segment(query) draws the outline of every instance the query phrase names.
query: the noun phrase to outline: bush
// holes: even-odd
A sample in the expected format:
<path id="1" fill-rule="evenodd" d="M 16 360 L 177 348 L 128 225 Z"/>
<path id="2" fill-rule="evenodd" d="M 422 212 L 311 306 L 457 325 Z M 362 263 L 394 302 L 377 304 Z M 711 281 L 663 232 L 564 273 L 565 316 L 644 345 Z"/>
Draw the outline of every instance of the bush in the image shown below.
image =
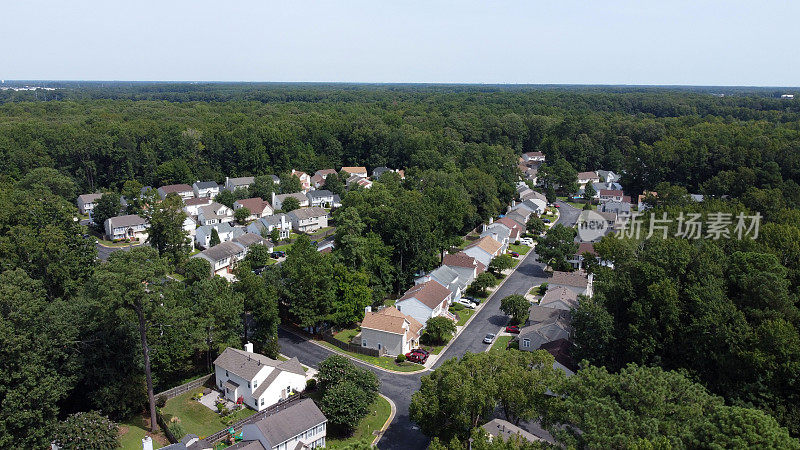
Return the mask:
<path id="1" fill-rule="evenodd" d="M 179 440 L 186 434 L 184 430 L 179 422 L 173 422 L 168 425 L 168 429 L 177 440 Z"/>
<path id="2" fill-rule="evenodd" d="M 311 378 L 307 380 L 306 385 L 306 390 L 312 390 L 316 389 L 317 384 L 317 380 L 315 378 Z"/>
<path id="3" fill-rule="evenodd" d="M 460 311 L 464 309 L 466 307 L 463 305 L 458 303 L 454 303 L 451 307 L 454 311 Z"/>
<path id="4" fill-rule="evenodd" d="M 539 287 L 539 292 L 542 296 L 547 291 L 548 287 L 548 283 L 542 283 Z"/>
<path id="5" fill-rule="evenodd" d="M 165 405 L 167 401 L 167 399 L 166 395 L 162 395 L 164 394 L 160 395 L 156 398 L 156 406 L 160 408 L 163 408 Z"/>
<path id="6" fill-rule="evenodd" d="M 447 343 L 453 336 L 456 330 L 456 326 L 453 321 L 445 317 L 439 316 L 431 318 L 427 321 L 425 330 L 421 338 L 428 344 L 433 345 L 441 345 Z"/>
<path id="7" fill-rule="evenodd" d="M 405 355 L 401 353 L 397 355 L 395 361 L 399 364 L 405 361 L 406 359 Z"/>

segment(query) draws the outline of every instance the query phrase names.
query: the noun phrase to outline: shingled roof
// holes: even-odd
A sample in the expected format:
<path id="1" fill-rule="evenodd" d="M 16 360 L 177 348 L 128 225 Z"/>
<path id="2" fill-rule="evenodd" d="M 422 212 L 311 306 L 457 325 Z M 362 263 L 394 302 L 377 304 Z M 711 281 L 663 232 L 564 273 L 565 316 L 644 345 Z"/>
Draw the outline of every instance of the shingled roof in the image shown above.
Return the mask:
<path id="1" fill-rule="evenodd" d="M 469 249 L 475 247 L 477 247 L 483 250 L 492 255 L 494 255 L 502 248 L 502 244 L 490 236 L 484 236 L 474 243 L 466 247 L 465 249 Z"/>
<path id="2" fill-rule="evenodd" d="M 258 428 L 273 448 L 305 431 L 327 422 L 327 419 L 311 398 L 306 398 L 294 403 L 275 413 L 271 414 L 255 423 Z"/>
<path id="3" fill-rule="evenodd" d="M 570 310 L 578 307 L 578 296 L 574 291 L 562 286 L 558 286 L 548 290 L 542 298 L 539 304 L 541 307 L 545 307 L 563 310 Z"/>
<path id="4" fill-rule="evenodd" d="M 232 348 L 228 347 L 215 359 L 214 364 L 246 380 L 252 380 L 262 367 L 269 366 L 277 369 L 302 375 L 306 374 L 296 357 L 286 361 L 281 361 L 272 359 L 260 354 Z"/>
<path id="5" fill-rule="evenodd" d="M 451 293 L 451 291 L 436 281 L 432 280 L 414 286 L 405 292 L 405 294 L 395 303 L 398 303 L 413 298 L 415 298 L 433 310 L 446 299 Z"/>
<path id="6" fill-rule="evenodd" d="M 588 287 L 588 279 L 585 273 L 579 271 L 573 272 L 568 272 L 554 271 L 552 277 L 549 282 L 550 285 L 561 285 L 585 288 Z"/>
<path id="7" fill-rule="evenodd" d="M 403 313 L 392 306 L 390 306 L 376 312 L 366 312 L 361 327 L 370 329 L 379 330 L 395 334 L 405 334 L 404 322 L 409 321 L 408 330 L 415 339 L 419 337 L 419 333 L 423 326 L 414 318 Z"/>

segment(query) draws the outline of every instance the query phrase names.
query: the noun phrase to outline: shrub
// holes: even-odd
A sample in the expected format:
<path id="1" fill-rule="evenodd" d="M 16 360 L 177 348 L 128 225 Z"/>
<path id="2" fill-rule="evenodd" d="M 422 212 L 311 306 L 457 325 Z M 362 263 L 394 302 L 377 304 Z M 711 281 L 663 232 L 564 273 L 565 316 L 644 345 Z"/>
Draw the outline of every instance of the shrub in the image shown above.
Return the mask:
<path id="1" fill-rule="evenodd" d="M 179 422 L 173 422 L 168 425 L 168 429 L 176 439 L 180 440 L 185 434 L 185 432 Z"/>
<path id="2" fill-rule="evenodd" d="M 401 353 L 397 355 L 395 360 L 398 364 L 404 362 L 406 359 L 405 355 Z"/>
<path id="3" fill-rule="evenodd" d="M 164 394 L 160 395 L 156 398 L 156 406 L 160 408 L 163 408 L 165 405 L 167 401 L 167 399 L 166 395 L 162 395 Z"/>
<path id="4" fill-rule="evenodd" d="M 307 380 L 306 385 L 306 390 L 313 390 L 315 389 L 317 384 L 317 380 L 315 378 L 311 378 Z"/>
<path id="5" fill-rule="evenodd" d="M 421 338 L 427 343 L 431 345 L 439 345 L 447 343 L 453 336 L 456 330 L 456 326 L 453 321 L 445 317 L 439 316 L 431 318 L 427 321 L 425 330 Z"/>
<path id="6" fill-rule="evenodd" d="M 460 311 L 464 309 L 465 308 L 464 305 L 458 303 L 454 303 L 451 307 L 454 311 Z"/>

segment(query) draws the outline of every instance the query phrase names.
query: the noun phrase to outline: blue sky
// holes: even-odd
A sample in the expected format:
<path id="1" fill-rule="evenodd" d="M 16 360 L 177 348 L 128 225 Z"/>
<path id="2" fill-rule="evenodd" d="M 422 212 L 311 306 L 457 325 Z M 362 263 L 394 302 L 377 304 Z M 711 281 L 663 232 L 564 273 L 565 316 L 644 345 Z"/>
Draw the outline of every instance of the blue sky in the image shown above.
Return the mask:
<path id="1" fill-rule="evenodd" d="M 13 79 L 402 82 L 733 85 L 800 86 L 800 25 L 800 1 L 753 1 L 587 1 L 385 1 L 379 0 L 303 1 L 109 1 L 26 1 L 4 2 L 0 8 L 0 78 Z"/>

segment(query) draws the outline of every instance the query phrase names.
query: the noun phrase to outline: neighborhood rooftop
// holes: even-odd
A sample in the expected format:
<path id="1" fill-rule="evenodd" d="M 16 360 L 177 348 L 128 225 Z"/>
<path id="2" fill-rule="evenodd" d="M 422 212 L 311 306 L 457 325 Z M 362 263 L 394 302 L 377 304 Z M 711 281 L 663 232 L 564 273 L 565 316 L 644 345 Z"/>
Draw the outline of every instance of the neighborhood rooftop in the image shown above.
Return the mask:
<path id="1" fill-rule="evenodd" d="M 237 375 L 246 380 L 252 380 L 262 367 L 268 366 L 287 371 L 300 374 L 305 373 L 296 357 L 286 361 L 275 360 L 259 354 L 245 351 L 228 347 L 215 359 L 214 364 Z"/>
<path id="2" fill-rule="evenodd" d="M 555 284 L 569 286 L 586 288 L 589 283 L 585 273 L 579 271 L 573 272 L 568 272 L 554 271 L 552 277 L 549 281 L 550 286 Z"/>
<path id="3" fill-rule="evenodd" d="M 272 445 L 277 447 L 281 444 L 303 432 L 328 421 L 312 399 L 305 398 L 289 406 L 262 419 L 255 424 Z M 297 448 L 303 448 L 299 442 Z"/>
<path id="4" fill-rule="evenodd" d="M 408 290 L 406 292 L 397 302 L 400 302 L 411 298 L 415 298 L 430 308 L 436 308 L 451 293 L 448 289 L 436 281 L 431 280 L 414 286 Z"/>

